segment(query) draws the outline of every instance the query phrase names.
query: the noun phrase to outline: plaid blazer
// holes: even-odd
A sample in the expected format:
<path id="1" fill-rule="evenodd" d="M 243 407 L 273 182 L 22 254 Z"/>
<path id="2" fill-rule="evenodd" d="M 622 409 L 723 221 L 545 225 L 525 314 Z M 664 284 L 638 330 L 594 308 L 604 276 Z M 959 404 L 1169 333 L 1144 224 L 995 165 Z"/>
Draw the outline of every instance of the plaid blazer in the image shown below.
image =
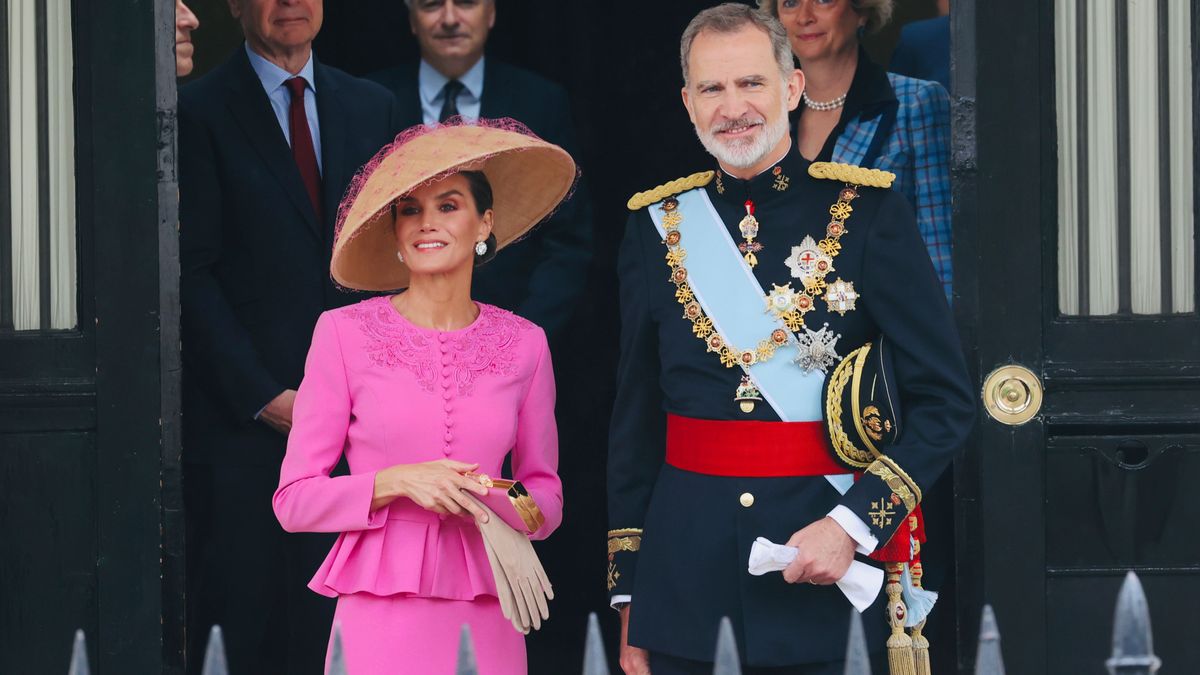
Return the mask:
<path id="1" fill-rule="evenodd" d="M 948 300 L 952 290 L 950 160 L 950 134 L 949 95 L 939 83 L 887 73 L 897 104 L 876 109 L 848 121 L 836 142 L 833 152 L 833 161 L 887 170 L 896 174 L 894 188 L 904 194 L 914 206 L 920 231 Z"/>

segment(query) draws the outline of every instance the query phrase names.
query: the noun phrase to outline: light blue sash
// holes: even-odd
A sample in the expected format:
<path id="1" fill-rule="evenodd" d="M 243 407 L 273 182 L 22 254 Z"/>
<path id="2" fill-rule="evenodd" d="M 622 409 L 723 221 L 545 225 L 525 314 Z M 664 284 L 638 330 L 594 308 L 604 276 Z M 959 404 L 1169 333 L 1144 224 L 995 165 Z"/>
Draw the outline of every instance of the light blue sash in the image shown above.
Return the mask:
<path id="1" fill-rule="evenodd" d="M 688 282 L 696 298 L 720 335 L 729 343 L 740 349 L 753 349 L 777 328 L 787 329 L 785 324 L 766 310 L 765 294 L 703 189 L 695 189 L 676 196 L 682 221 L 678 229 L 682 238 L 680 244 L 688 253 L 683 265 L 688 269 Z M 805 372 L 792 361 L 796 353 L 794 336 L 788 331 L 788 341 L 773 358 L 744 369 L 782 422 L 818 422 L 822 419 L 821 399 L 824 376 L 820 371 Z M 825 476 L 841 494 L 854 483 L 851 474 Z M 661 237 L 665 238 L 667 232 L 661 221 L 663 213 L 659 204 L 649 207 L 651 218 Z"/>

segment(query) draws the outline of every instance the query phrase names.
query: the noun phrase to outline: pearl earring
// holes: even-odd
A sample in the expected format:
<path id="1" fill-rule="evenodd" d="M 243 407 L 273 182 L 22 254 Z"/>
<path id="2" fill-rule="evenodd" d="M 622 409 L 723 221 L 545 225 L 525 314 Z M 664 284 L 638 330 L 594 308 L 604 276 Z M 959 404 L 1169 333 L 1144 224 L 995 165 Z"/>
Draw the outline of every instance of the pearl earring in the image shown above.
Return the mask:
<path id="1" fill-rule="evenodd" d="M 404 263 L 404 259 L 403 255 L 401 251 L 396 251 L 396 256 L 399 261 L 399 262 Z"/>
<path id="2" fill-rule="evenodd" d="M 488 249 L 486 241 L 478 241 L 474 248 L 476 256 L 482 256 L 486 254 Z"/>

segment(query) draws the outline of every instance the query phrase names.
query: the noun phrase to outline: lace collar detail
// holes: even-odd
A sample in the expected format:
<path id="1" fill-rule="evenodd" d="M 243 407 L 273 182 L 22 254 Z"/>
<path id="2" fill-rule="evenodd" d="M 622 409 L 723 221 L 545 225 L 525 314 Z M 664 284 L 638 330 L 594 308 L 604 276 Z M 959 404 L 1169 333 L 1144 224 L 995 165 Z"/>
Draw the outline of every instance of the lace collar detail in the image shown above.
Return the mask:
<path id="1" fill-rule="evenodd" d="M 455 331 L 440 331 L 415 326 L 395 310 L 388 297 L 376 297 L 352 306 L 352 313 L 367 340 L 366 348 L 369 361 L 375 366 L 389 368 L 404 367 L 415 375 L 418 383 L 424 390 L 432 393 L 442 378 L 448 378 L 460 396 L 471 395 L 476 379 L 482 375 L 512 376 L 516 371 L 515 354 L 522 330 L 529 322 L 509 312 L 488 304 L 477 303 L 481 313 L 471 325 Z"/>

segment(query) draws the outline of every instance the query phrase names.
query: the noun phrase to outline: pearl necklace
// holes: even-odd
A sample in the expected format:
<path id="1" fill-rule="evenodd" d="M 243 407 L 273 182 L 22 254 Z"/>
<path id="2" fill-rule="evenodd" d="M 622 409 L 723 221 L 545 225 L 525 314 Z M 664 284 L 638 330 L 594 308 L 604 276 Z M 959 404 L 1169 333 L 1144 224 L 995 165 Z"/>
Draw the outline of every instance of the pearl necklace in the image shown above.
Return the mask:
<path id="1" fill-rule="evenodd" d="M 846 98 L 847 92 L 834 99 L 826 102 L 822 102 L 811 100 L 806 91 L 802 93 L 802 99 L 806 107 L 819 111 L 828 111 L 835 110 L 842 107 Z"/>

